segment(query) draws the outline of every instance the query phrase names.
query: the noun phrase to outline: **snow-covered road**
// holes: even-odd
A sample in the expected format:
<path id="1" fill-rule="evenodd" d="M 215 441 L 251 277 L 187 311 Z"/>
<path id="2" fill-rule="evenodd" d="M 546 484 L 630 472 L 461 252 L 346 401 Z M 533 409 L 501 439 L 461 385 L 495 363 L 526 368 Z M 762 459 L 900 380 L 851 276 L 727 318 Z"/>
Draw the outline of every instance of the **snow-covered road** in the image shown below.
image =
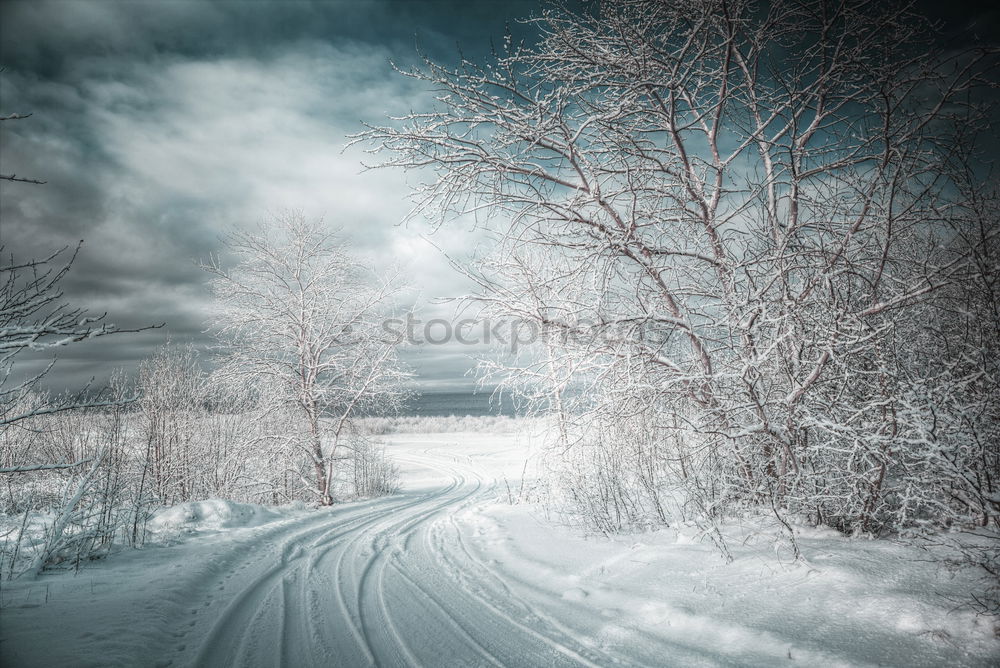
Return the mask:
<path id="1" fill-rule="evenodd" d="M 464 458 L 441 454 L 432 447 L 396 457 L 409 471 L 420 469 L 440 483 L 359 507 L 319 514 L 260 534 L 250 550 L 236 544 L 207 579 L 199 583 L 190 616 L 213 615 L 209 631 L 179 653 L 174 664 L 209 666 L 349 666 L 610 665 L 620 660 L 594 648 L 592 643 L 513 592 L 500 572 L 470 551 L 454 518 L 472 503 L 495 499 L 497 480 L 487 478 Z M 225 598 L 221 610 L 215 601 Z"/>
<path id="2" fill-rule="evenodd" d="M 529 448 L 521 436 L 468 434 L 392 435 L 387 450 L 403 471 L 403 490 L 397 495 L 312 511 L 272 511 L 211 501 L 169 511 L 160 519 L 182 531 L 172 545 L 125 551 L 75 573 L 50 573 L 36 580 L 5 583 L 0 591 L 0 663 L 4 666 L 427 666 L 552 666 L 995 665 L 1000 649 L 989 622 L 960 611 L 943 595 L 960 594 L 973 585 L 958 578 L 943 580 L 940 568 L 889 541 L 851 541 L 831 532 L 803 533 L 799 540 L 810 561 L 792 563 L 769 542 L 733 544 L 735 562 L 727 565 L 710 545 L 694 543 L 681 527 L 638 536 L 585 538 L 542 518 L 539 508 L 502 502 L 516 495 Z"/>
<path id="3" fill-rule="evenodd" d="M 191 537 L 182 545 L 124 554 L 80 573 L 75 584 L 62 582 L 69 574 L 48 576 L 24 593 L 25 605 L 6 606 L 3 654 L 15 665 L 300 666 L 430 666 L 613 665 L 626 658 L 608 654 L 545 607 L 517 595 L 501 571 L 470 548 L 456 517 L 476 503 L 494 503 L 503 483 L 495 465 L 490 472 L 459 453 L 454 436 L 396 438 L 391 455 L 404 471 L 404 491 L 394 496 L 304 513 L 257 527 Z M 85 610 L 63 619 L 61 642 L 51 643 L 32 618 L 61 607 Z M 118 562 L 114 576 L 102 570 L 112 562 Z M 9 599 L 18 599 L 23 588 L 6 592 Z M 47 577 L 59 582 L 55 597 Z M 96 606 L 87 612 L 87 598 Z M 494 444 L 512 437 L 492 438 Z"/>

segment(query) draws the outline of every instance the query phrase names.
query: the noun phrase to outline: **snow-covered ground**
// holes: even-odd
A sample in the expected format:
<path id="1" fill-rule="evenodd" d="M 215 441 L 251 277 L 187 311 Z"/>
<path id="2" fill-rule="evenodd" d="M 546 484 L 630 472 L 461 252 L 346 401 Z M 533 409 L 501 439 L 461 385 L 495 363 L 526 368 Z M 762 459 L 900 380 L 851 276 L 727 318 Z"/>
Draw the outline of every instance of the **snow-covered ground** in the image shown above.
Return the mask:
<path id="1" fill-rule="evenodd" d="M 0 625 L 0 663 L 4 666 L 337 666 L 780 665 L 989 666 L 1000 662 L 1000 644 L 989 621 L 954 606 L 979 585 L 962 573 L 953 577 L 919 551 L 885 541 L 852 540 L 816 529 L 799 536 L 806 562 L 794 562 L 771 541 L 736 542 L 728 566 L 711 545 L 694 542 L 685 527 L 631 537 L 583 537 L 546 519 L 537 507 L 507 504 L 509 486 L 515 495 L 527 453 L 527 440 L 514 434 L 443 433 L 387 435 L 387 451 L 402 466 L 404 490 L 398 495 L 313 511 L 300 508 L 269 509 L 217 501 L 188 504 L 163 512 L 154 523 L 161 545 L 120 553 L 75 573 L 49 573 L 36 580 L 3 583 Z"/>

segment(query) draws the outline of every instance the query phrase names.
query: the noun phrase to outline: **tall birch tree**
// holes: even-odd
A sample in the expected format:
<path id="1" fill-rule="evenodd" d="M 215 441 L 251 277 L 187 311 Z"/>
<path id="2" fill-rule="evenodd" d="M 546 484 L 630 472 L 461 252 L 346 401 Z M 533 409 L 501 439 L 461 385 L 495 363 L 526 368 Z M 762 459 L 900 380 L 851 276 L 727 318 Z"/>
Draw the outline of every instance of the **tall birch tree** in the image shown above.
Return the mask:
<path id="1" fill-rule="evenodd" d="M 395 278 L 379 279 L 353 258 L 346 242 L 318 222 L 309 222 L 301 213 L 291 212 L 278 216 L 255 232 L 233 232 L 225 242 L 228 250 L 237 262 L 227 269 L 217 259 L 205 267 L 215 276 L 212 285 L 218 304 L 214 328 L 227 353 L 226 370 L 253 385 L 264 386 L 300 417 L 301 437 L 290 437 L 290 445 L 308 460 L 312 478 L 302 477 L 321 505 L 333 504 L 333 484 L 339 450 L 351 417 L 366 409 L 386 409 L 401 398 L 404 373 L 396 355 L 397 341 L 387 339 L 381 329 L 382 318 L 400 284 Z"/>

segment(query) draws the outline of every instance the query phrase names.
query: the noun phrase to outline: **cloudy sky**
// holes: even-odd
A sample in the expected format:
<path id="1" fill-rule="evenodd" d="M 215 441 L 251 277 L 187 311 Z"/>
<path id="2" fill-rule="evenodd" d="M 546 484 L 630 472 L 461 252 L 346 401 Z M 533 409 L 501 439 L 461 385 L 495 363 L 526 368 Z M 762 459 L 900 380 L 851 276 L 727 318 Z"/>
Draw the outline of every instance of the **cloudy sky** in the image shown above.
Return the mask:
<path id="1" fill-rule="evenodd" d="M 507 23 L 538 10 L 534 2 L 395 1 L 331 0 L 264 2 L 62 0 L 3 1 L 0 19 L 0 113 L 33 113 L 30 119 L 2 123 L 0 172 L 47 180 L 46 186 L 0 182 L 0 238 L 5 254 L 35 258 L 83 239 L 85 244 L 64 286 L 67 301 L 108 316 L 123 328 L 165 322 L 164 328 L 63 349 L 50 386 L 73 386 L 95 376 L 100 380 L 115 366 L 130 367 L 168 340 L 206 345 L 207 275 L 194 264 L 220 249 L 219 235 L 232 225 L 253 225 L 275 212 L 294 207 L 341 228 L 373 265 L 405 264 L 421 316 L 450 315 L 450 307 L 436 306 L 432 300 L 461 293 L 466 287 L 438 250 L 420 238 L 430 230 L 420 221 L 400 226 L 407 209 L 407 174 L 385 171 L 363 172 L 360 149 L 343 151 L 347 134 L 361 130 L 360 121 L 380 122 L 388 115 L 427 106 L 430 94 L 392 71 L 390 61 L 404 67 L 419 61 L 418 50 L 441 62 L 486 56 L 492 39 L 501 40 Z M 469 351 L 460 346 L 420 347 L 406 352 L 423 388 L 471 387 Z M 460 256 L 475 244 L 476 232 L 461 228 L 431 238 L 449 253 Z"/>
<path id="2" fill-rule="evenodd" d="M 103 313 L 124 328 L 164 322 L 164 328 L 64 349 L 50 384 L 69 388 L 95 376 L 100 380 L 115 366 L 130 368 L 168 340 L 206 345 L 207 275 L 194 264 L 220 249 L 219 235 L 230 226 L 253 225 L 271 213 L 294 207 L 342 228 L 373 265 L 405 264 L 423 319 L 450 314 L 432 300 L 462 293 L 467 288 L 438 251 L 421 238 L 430 231 L 422 220 L 399 226 L 407 210 L 407 174 L 385 171 L 363 172 L 360 149 L 343 150 L 347 136 L 369 122 L 429 105 L 430 93 L 391 71 L 390 60 L 405 68 L 419 61 L 418 49 L 439 62 L 454 62 L 459 54 L 480 61 L 503 35 L 507 23 L 538 11 L 538 3 L 525 0 L 249 0 L 238 2 L 199 0 L 2 0 L 0 18 L 0 114 L 32 112 L 30 119 L 4 122 L 0 131 L 0 171 L 48 181 L 45 186 L 0 182 L 0 245 L 18 257 L 37 257 L 84 239 L 84 247 L 64 286 L 67 301 Z M 423 389 L 471 387 L 469 350 L 455 345 L 412 348 L 406 355 Z M 996 34 L 996 12 L 971 11 L 972 3 L 925 3 L 945 23 L 941 44 L 964 39 L 970 30 Z M 431 238 L 454 257 L 470 251 L 477 232 L 458 226 Z M 531 38 L 515 22 L 515 35 Z"/>

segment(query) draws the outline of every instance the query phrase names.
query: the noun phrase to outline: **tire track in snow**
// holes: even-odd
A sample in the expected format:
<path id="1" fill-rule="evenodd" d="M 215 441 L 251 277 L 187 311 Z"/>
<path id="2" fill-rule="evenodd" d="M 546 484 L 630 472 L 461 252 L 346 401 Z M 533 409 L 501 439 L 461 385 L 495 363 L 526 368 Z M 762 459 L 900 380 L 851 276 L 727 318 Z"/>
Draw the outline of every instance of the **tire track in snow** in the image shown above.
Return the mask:
<path id="1" fill-rule="evenodd" d="M 384 545 L 393 545 L 393 550 L 387 554 L 385 550 L 373 551 L 366 564 L 359 590 L 359 607 L 364 602 L 364 588 L 367 581 L 377 569 L 373 595 L 374 601 L 369 600 L 369 605 L 375 602 L 373 617 L 378 616 L 385 620 L 386 626 L 409 665 L 420 665 L 419 661 L 408 646 L 405 638 L 393 621 L 392 608 L 386 603 L 385 582 L 385 574 L 388 563 L 396 558 L 405 548 L 408 537 L 420 526 L 432 520 L 441 510 L 475 494 L 479 490 L 478 486 L 469 490 L 462 490 L 467 480 L 460 474 L 452 474 L 452 488 L 461 490 L 461 496 L 457 499 L 446 499 L 424 512 L 384 528 L 379 536 L 389 536 Z"/>
<path id="2" fill-rule="evenodd" d="M 234 596 L 216 619 L 211 629 L 201 643 L 194 665 L 203 666 L 219 666 L 232 664 L 231 658 L 239 652 L 250 629 L 250 621 L 268 592 L 287 569 L 298 565 L 293 562 L 304 557 L 303 544 L 312 539 L 321 539 L 332 534 L 343 535 L 351 532 L 353 525 L 375 522 L 370 510 L 363 510 L 340 522 L 337 515 L 322 517 L 315 520 L 321 522 L 320 526 L 296 532 L 284 541 L 278 549 L 275 562 L 263 572 L 244 585 Z M 388 509 L 377 509 L 379 513 L 390 512 L 396 506 L 392 506 Z"/>
<path id="3" fill-rule="evenodd" d="M 476 557 L 465 543 L 455 516 L 478 502 L 491 501 L 498 481 L 480 476 L 471 460 L 440 452 L 432 445 L 420 453 L 398 454 L 397 460 L 445 475 L 439 488 L 387 499 L 305 520 L 292 521 L 260 536 L 279 543 L 261 555 L 243 555 L 242 566 L 267 564 L 248 580 L 231 579 L 238 589 L 232 593 L 196 649 L 194 666 L 282 666 L 371 665 L 379 666 L 522 665 L 526 656 L 554 665 L 613 665 L 621 659 L 589 645 L 586 639 L 515 594 L 501 573 Z M 221 563 L 235 567 L 242 561 L 230 553 Z"/>
<path id="4" fill-rule="evenodd" d="M 364 653 L 369 663 L 377 664 L 369 632 L 365 627 L 360 604 L 361 590 L 361 580 L 357 573 L 356 563 L 352 563 L 354 570 L 345 577 L 345 558 L 358 554 L 358 546 L 364 538 L 368 537 L 370 525 L 384 518 L 384 514 L 373 519 L 365 531 L 359 532 L 343 546 L 332 545 L 316 553 L 313 561 L 314 567 L 318 568 L 321 560 L 337 547 L 341 547 L 330 574 L 334 580 L 338 606 L 351 627 L 352 634 L 356 641 L 359 649 Z M 412 503 L 404 505 L 396 510 L 408 510 L 449 493 L 458 487 L 460 481 L 454 480 L 446 487 L 422 496 Z M 357 583 L 358 593 L 350 597 L 354 599 L 355 605 L 353 611 L 348 603 L 348 596 L 345 592 L 345 588 Z M 376 551 L 375 546 L 371 545 L 371 554 L 375 555 Z M 366 558 L 365 565 L 370 564 Z"/>
<path id="5" fill-rule="evenodd" d="M 445 487 L 427 495 L 419 503 L 426 504 L 445 497 L 429 509 L 420 508 L 404 517 L 381 518 L 386 523 L 366 526 L 340 550 L 333 567 L 332 574 L 337 583 L 339 603 L 347 618 L 352 620 L 356 639 L 372 665 L 383 665 L 386 658 L 379 659 L 377 653 L 386 654 L 386 643 L 382 643 L 381 652 L 373 638 L 381 635 L 382 628 L 371 620 L 379 618 L 384 620 L 390 632 L 389 648 L 397 648 L 409 664 L 417 663 L 399 632 L 392 632 L 393 626 L 388 610 L 377 601 L 373 608 L 370 599 L 366 598 L 368 583 L 374 565 L 381 555 L 380 544 L 387 545 L 391 542 L 383 537 L 397 533 L 407 523 L 423 521 L 441 508 L 454 502 L 447 496 L 462 485 L 463 479 L 459 477 L 452 477 L 451 483 Z M 357 590 L 353 597 L 354 610 L 349 609 L 348 598 L 343 591 L 355 583 Z M 330 548 L 319 556 L 320 560 L 334 548 Z M 368 545 L 362 546 L 363 539 L 368 539 Z M 344 567 L 345 561 L 354 569 Z"/>
<path id="6" fill-rule="evenodd" d="M 459 547 L 473 567 L 469 569 L 469 563 L 461 564 L 454 558 L 454 552 L 442 538 L 434 541 L 435 535 L 440 535 L 440 527 L 436 527 L 426 534 L 425 541 L 428 551 L 437 555 L 455 577 L 466 584 L 466 591 L 473 596 L 494 615 L 528 635 L 544 643 L 560 654 L 581 665 L 593 666 L 619 664 L 619 658 L 600 652 L 580 641 L 580 636 L 540 612 L 526 601 L 516 596 L 505 583 L 502 576 L 473 555 L 465 545 L 455 521 L 455 515 L 474 503 L 484 500 L 485 495 L 478 495 L 452 507 L 447 519 L 455 529 Z M 499 586 L 503 593 L 498 597 L 488 595 L 481 579 L 472 577 L 472 572 L 477 575 L 486 572 Z M 519 618 L 518 612 L 529 622 L 536 624 L 540 622 L 548 623 L 551 627 L 544 632 L 530 626 Z M 509 611 L 509 602 L 519 606 L 522 610 L 515 612 Z M 482 480 L 481 476 L 470 467 L 468 472 Z M 487 491 L 492 491 L 498 483 L 495 479 Z M 452 458 L 455 463 L 459 463 L 458 458 Z M 438 467 L 448 465 L 439 462 Z"/>

